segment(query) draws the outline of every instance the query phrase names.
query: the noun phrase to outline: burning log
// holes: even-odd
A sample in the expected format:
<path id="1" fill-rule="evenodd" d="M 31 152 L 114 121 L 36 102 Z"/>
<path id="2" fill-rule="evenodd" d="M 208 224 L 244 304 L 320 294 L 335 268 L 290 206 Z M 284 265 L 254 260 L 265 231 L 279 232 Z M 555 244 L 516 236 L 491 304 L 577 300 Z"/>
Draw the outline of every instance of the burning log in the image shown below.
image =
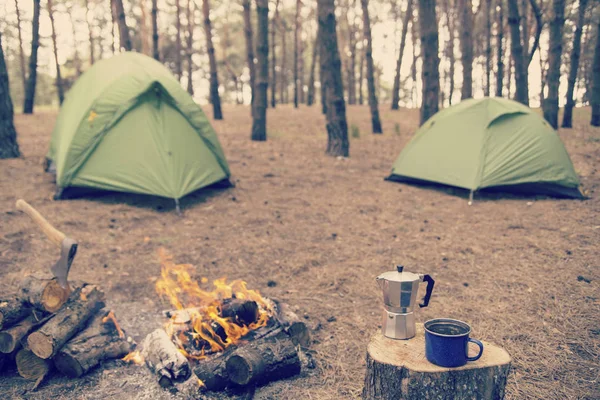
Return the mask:
<path id="1" fill-rule="evenodd" d="M 31 351 L 25 348 L 18 351 L 15 359 L 19 375 L 24 378 L 30 380 L 35 380 L 39 382 L 50 372 L 52 364 L 50 360 L 40 358 Z"/>
<path id="2" fill-rule="evenodd" d="M 24 280 L 21 287 L 21 298 L 27 303 L 37 309 L 53 313 L 59 310 L 68 299 L 72 289 L 68 287 L 64 290 L 59 284 L 56 279 L 40 279 L 32 276 L 28 276 Z"/>
<path id="3" fill-rule="evenodd" d="M 255 301 L 232 299 L 225 299 L 221 307 L 220 313 L 223 318 L 229 318 L 234 322 L 241 325 L 249 325 L 256 322 L 259 317 L 259 309 L 258 305 Z"/>
<path id="4" fill-rule="evenodd" d="M 141 355 L 143 356 L 148 366 L 159 378 L 159 385 L 164 388 L 172 386 L 176 382 L 181 382 L 187 380 L 191 375 L 190 365 L 185 357 L 177 348 L 163 329 L 158 329 L 147 335 L 143 343 L 143 347 Z"/>
<path id="5" fill-rule="evenodd" d="M 10 326 L 15 323 L 27 316 L 29 310 L 16 295 L 1 300 L 0 301 L 0 328 Z"/>
<path id="6" fill-rule="evenodd" d="M 47 319 L 42 319 L 35 314 L 31 314 L 7 330 L 0 332 L 0 353 L 12 353 L 23 338 L 37 326 Z"/>
<path id="7" fill-rule="evenodd" d="M 95 287 L 96 286 L 88 285 L 74 291 L 67 302 L 49 321 L 36 331 L 32 333 L 28 336 L 27 343 L 31 351 L 40 358 L 47 359 L 53 357 L 64 344 L 77 333 L 88 320 L 92 316 L 102 308 L 104 307 L 104 294 Z"/>
<path id="8" fill-rule="evenodd" d="M 226 370 L 230 380 L 234 383 L 241 386 L 265 384 L 269 382 L 287 378 L 299 374 L 301 369 L 301 363 L 294 343 L 290 338 L 279 336 L 278 338 L 252 343 L 240 348 L 236 349 L 226 362 Z"/>
<path id="9" fill-rule="evenodd" d="M 194 369 L 194 373 L 202 382 L 202 383 L 207 390 L 214 391 L 219 391 L 225 389 L 230 383 L 226 368 L 226 355 L 220 355 L 211 359 L 201 360 Z"/>
<path id="10" fill-rule="evenodd" d="M 102 361 L 110 359 L 121 358 L 132 350 L 132 344 L 127 341 L 124 334 L 116 324 L 115 319 L 107 319 L 110 313 L 105 310 L 92 318 L 86 329 L 80 332 L 71 339 L 57 354 L 53 359 L 55 367 L 62 373 L 73 378 L 81 376 L 97 365 Z"/>

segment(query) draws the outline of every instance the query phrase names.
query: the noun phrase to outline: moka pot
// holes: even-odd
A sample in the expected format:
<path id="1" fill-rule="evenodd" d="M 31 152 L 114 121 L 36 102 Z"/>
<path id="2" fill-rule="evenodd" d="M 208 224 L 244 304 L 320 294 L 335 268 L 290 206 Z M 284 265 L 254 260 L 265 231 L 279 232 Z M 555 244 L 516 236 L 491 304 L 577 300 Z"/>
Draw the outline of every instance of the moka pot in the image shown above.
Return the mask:
<path id="1" fill-rule="evenodd" d="M 423 302 L 419 304 L 420 308 L 428 306 L 434 285 L 434 281 L 429 274 L 417 274 L 403 270 L 403 266 L 397 266 L 396 271 L 389 271 L 379 275 L 376 279 L 383 292 L 384 306 L 382 329 L 384 336 L 394 339 L 409 339 L 415 336 L 416 330 L 414 311 L 419 285 L 422 282 L 427 282 L 426 293 L 424 297 Z"/>

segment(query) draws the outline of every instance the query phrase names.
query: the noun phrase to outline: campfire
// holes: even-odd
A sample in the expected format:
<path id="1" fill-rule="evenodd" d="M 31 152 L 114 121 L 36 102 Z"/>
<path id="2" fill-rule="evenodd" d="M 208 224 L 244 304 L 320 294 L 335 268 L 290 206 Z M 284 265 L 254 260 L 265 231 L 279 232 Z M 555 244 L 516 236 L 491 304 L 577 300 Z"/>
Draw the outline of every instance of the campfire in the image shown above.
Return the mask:
<path id="1" fill-rule="evenodd" d="M 157 375 L 159 384 L 166 388 L 189 379 L 193 371 L 202 387 L 209 390 L 221 390 L 231 387 L 263 384 L 273 380 L 282 379 L 298 374 L 301 368 L 302 348 L 306 348 L 310 342 L 308 328 L 287 305 L 264 297 L 256 290 L 248 289 L 246 283 L 240 280 L 228 282 L 226 278 L 215 279 L 211 284 L 204 276 L 199 282 L 193 279 L 190 273 L 192 265 L 175 263 L 172 258 L 164 249 L 160 249 L 161 275 L 154 285 L 158 294 L 169 301 L 172 309 L 162 312 L 166 320 L 164 329 L 158 329 L 148 335 L 142 345 L 142 350 L 128 354 L 123 360 L 146 364 Z"/>

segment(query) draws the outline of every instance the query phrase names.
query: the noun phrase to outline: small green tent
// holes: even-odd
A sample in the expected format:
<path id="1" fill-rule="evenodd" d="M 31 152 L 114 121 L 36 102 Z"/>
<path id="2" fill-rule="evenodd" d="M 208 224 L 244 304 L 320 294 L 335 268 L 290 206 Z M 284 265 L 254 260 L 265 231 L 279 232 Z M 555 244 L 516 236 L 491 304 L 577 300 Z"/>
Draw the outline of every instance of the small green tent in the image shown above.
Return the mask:
<path id="1" fill-rule="evenodd" d="M 424 124 L 402 151 L 393 165 L 392 175 L 387 179 L 401 181 L 427 181 L 466 189 L 472 192 L 486 188 L 507 191 L 581 198 L 578 178 L 568 154 L 557 134 L 544 119 L 529 108 L 517 102 L 501 98 L 469 99 L 439 112 Z"/>
<path id="2" fill-rule="evenodd" d="M 202 110 L 165 67 L 154 59 L 138 53 L 128 52 L 97 62 L 80 77 L 68 93 L 60 111 L 52 136 L 48 158 L 56 167 L 56 181 L 60 194 L 64 188 L 79 187 L 147 194 L 178 199 L 198 189 L 229 178 L 230 170 L 215 132 Z"/>

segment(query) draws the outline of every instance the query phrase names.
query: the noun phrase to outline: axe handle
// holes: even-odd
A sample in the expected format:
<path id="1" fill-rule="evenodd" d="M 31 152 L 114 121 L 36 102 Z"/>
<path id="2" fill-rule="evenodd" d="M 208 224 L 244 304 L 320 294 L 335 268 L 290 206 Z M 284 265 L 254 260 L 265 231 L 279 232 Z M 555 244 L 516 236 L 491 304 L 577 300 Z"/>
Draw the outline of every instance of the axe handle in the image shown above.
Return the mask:
<path id="1" fill-rule="evenodd" d="M 65 238 L 65 234 L 61 232 L 52 226 L 41 214 L 25 201 L 19 198 L 16 203 L 16 208 L 21 211 L 25 213 L 38 225 L 45 235 L 49 238 L 51 242 L 60 247 L 62 243 Z"/>

